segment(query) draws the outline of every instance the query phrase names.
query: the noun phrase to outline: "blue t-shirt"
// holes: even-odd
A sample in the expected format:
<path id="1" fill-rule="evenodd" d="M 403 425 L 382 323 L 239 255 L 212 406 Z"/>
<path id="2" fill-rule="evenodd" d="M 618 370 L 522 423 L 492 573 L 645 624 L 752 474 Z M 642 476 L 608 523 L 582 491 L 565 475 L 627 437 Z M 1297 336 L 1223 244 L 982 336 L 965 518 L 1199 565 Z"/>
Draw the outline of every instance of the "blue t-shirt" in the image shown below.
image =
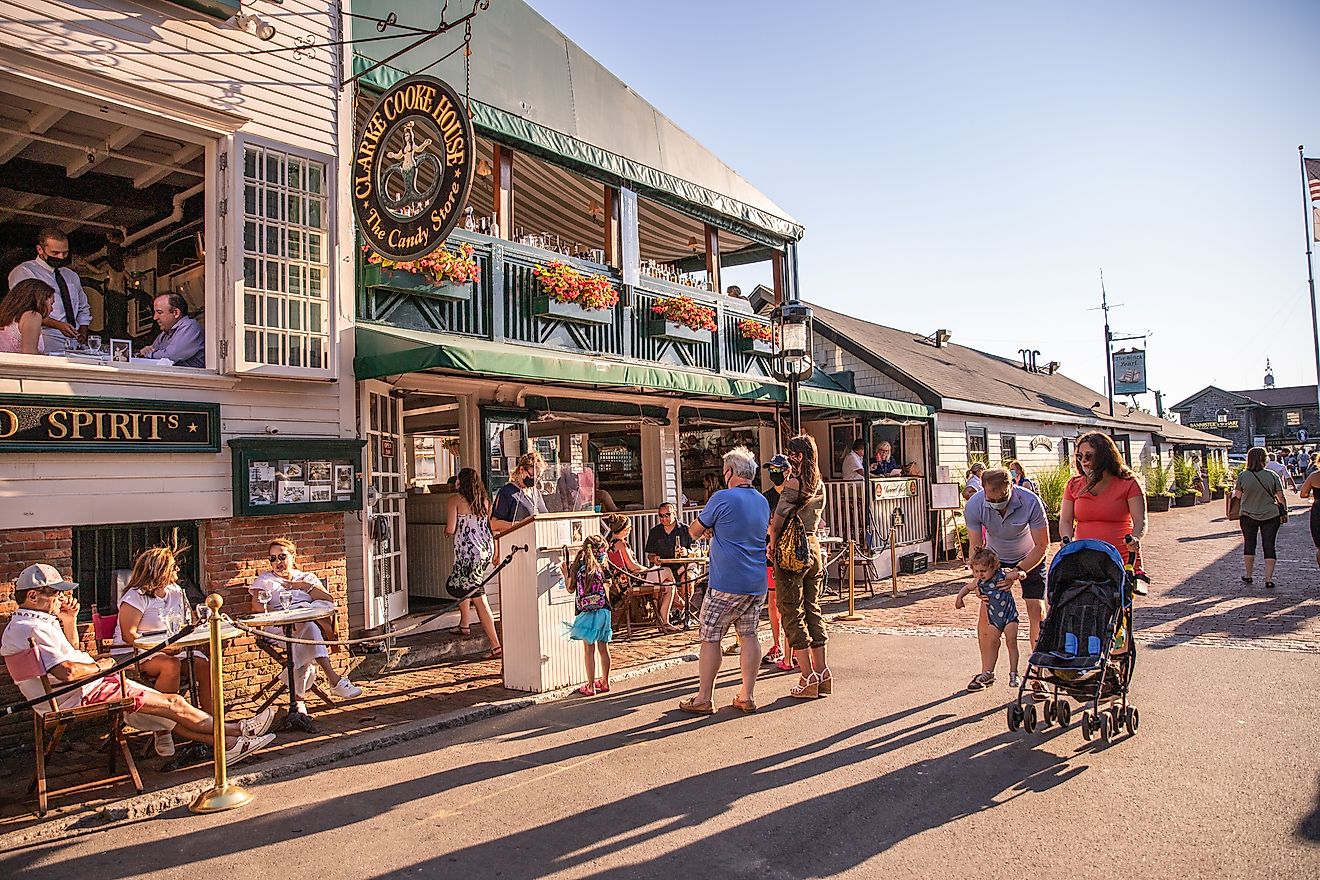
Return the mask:
<path id="1" fill-rule="evenodd" d="M 766 538 L 770 516 L 769 504 L 764 496 L 751 485 L 717 491 L 698 515 L 698 521 L 712 532 L 710 558 L 710 588 L 723 592 L 747 595 L 758 595 L 767 593 L 766 560 Z"/>

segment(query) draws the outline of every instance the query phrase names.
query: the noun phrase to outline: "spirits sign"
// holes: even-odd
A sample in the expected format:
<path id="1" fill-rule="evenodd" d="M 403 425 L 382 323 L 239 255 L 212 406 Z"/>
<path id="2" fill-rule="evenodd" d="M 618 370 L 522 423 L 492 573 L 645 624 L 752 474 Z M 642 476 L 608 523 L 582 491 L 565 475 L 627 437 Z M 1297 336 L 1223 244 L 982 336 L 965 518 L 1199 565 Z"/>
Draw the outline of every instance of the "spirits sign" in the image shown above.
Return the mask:
<path id="1" fill-rule="evenodd" d="M 163 401 L 7 394 L 0 396 L 0 452 L 117 452 L 149 450 L 171 452 L 220 452 L 219 404 Z"/>

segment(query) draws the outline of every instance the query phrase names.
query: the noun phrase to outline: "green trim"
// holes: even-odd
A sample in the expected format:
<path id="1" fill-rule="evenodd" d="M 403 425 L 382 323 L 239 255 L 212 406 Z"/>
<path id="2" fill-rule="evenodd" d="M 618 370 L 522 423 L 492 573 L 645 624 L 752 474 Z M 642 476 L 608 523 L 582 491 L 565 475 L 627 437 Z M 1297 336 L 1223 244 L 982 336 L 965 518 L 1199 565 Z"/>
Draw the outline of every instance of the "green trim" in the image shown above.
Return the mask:
<path id="1" fill-rule="evenodd" d="M 550 412 L 570 414 L 575 413 L 643 417 L 659 421 L 664 424 L 669 424 L 669 412 L 667 408 L 642 404 L 632 404 L 619 401 L 556 397 L 537 394 L 525 394 L 523 400 L 528 412 Z"/>
<path id="2" fill-rule="evenodd" d="M 354 439 L 326 438 L 287 438 L 237 437 L 227 441 L 232 450 L 232 472 L 231 476 L 234 516 L 290 515 L 362 510 L 362 449 L 367 441 Z M 354 468 L 353 495 L 328 502 L 252 504 L 249 484 L 251 462 L 259 460 L 274 461 L 280 459 L 302 461 L 328 461 L 333 465 L 350 465 Z M 401 448 L 395 453 L 403 455 Z"/>
<path id="3" fill-rule="evenodd" d="M 220 453 L 220 405 L 215 403 L 121 398 L 11 394 L 0 394 L 0 430 L 8 434 L 21 433 L 11 422 L 25 422 L 29 425 L 46 424 L 48 432 L 59 429 L 72 435 L 72 414 L 65 425 L 55 426 L 48 419 L 52 412 L 125 415 L 193 415 L 206 425 L 201 432 L 180 431 L 184 437 L 197 433 L 197 440 L 107 440 L 48 437 L 41 439 L 0 440 L 0 452 L 55 453 L 135 453 L 158 452 L 185 453 Z M 136 433 L 144 431 L 170 431 L 169 426 L 134 423 L 131 429 Z M 99 431 L 104 423 L 95 421 L 82 427 Z M 29 410 L 21 420 L 16 410 Z M 116 426 L 113 432 L 118 433 L 124 427 Z M 39 421 L 31 422 L 34 414 Z M 34 430 L 26 427 L 22 433 Z"/>
<path id="4" fill-rule="evenodd" d="M 757 243 L 778 249 L 787 241 L 799 241 L 805 231 L 801 225 L 775 216 L 751 205 L 580 140 L 477 100 L 472 100 L 473 124 L 480 133 L 539 157 L 606 183 L 625 186 L 652 200 L 674 207 L 704 222 L 733 231 Z M 388 65 L 380 65 L 358 81 L 383 92 L 410 74 Z M 354 74 L 361 73 L 376 64 L 375 60 L 355 54 L 353 58 Z"/>
<path id="5" fill-rule="evenodd" d="M 166 0 L 174 5 L 181 6 L 203 15 L 223 21 L 241 12 L 240 0 Z"/>
<path id="6" fill-rule="evenodd" d="M 356 340 L 355 375 L 358 381 L 442 368 L 466 374 L 571 383 L 597 387 L 624 387 L 706 397 L 784 404 L 787 400 L 786 386 L 671 368 L 666 366 L 577 356 L 567 353 L 546 353 L 544 349 L 359 322 L 355 328 Z M 801 386 L 801 400 L 803 405 L 854 412 L 870 412 L 909 418 L 929 419 L 934 411 L 924 405 Z"/>

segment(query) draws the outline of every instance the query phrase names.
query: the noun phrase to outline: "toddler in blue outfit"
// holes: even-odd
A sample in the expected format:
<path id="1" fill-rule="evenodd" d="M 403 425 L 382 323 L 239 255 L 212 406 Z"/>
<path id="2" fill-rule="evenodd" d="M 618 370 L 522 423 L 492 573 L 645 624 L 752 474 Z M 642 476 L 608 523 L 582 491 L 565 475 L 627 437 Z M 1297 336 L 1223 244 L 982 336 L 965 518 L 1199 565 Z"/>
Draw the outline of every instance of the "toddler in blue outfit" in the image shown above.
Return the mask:
<path id="1" fill-rule="evenodd" d="M 978 622 L 978 641 L 983 647 L 992 640 L 994 647 L 982 651 L 984 669 L 967 685 L 969 690 L 981 690 L 995 682 L 994 669 L 997 658 L 999 640 L 1003 640 L 1006 644 L 1011 669 L 1009 683 L 1010 687 L 1018 687 L 1019 652 L 1017 642 L 1018 612 L 1011 588 L 1018 577 L 1017 571 L 1004 571 L 996 553 L 987 547 L 981 547 L 974 552 L 969 562 L 974 580 L 962 589 L 955 600 L 955 608 L 962 609 L 965 604 L 965 597 L 975 589 L 982 602 L 982 610 Z"/>

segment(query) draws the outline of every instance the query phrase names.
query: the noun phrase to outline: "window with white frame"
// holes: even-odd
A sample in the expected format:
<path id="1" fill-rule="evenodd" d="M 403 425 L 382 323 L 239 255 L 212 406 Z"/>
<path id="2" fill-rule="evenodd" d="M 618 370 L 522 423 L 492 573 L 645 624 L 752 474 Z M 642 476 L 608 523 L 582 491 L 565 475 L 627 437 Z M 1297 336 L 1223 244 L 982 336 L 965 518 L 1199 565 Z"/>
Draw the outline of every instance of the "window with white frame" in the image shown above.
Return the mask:
<path id="1" fill-rule="evenodd" d="M 328 230 L 327 168 L 324 162 L 249 143 L 244 150 L 244 282 L 241 359 L 251 366 L 263 365 L 324 371 L 329 369 L 331 302 Z"/>

